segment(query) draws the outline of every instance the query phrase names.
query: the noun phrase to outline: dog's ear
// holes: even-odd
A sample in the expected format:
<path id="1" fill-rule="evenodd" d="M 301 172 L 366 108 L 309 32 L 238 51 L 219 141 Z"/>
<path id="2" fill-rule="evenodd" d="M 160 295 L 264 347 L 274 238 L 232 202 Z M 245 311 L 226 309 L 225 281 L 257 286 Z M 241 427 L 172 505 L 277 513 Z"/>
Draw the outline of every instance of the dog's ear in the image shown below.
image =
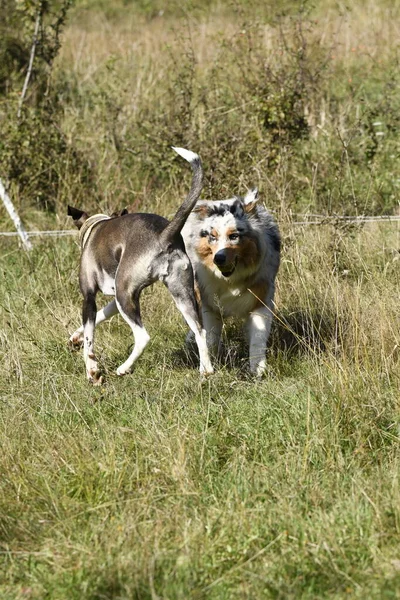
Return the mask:
<path id="1" fill-rule="evenodd" d="M 201 202 L 197 202 L 192 212 L 196 214 L 196 216 L 200 219 L 205 219 L 208 215 L 209 209 L 209 205 L 207 201 L 199 201 Z"/>
<path id="2" fill-rule="evenodd" d="M 128 209 L 126 208 L 123 209 L 119 211 L 116 211 L 111 214 L 111 218 L 119 217 L 124 215 L 128 214 Z"/>
<path id="3" fill-rule="evenodd" d="M 229 209 L 231 213 L 232 213 L 234 217 L 239 219 L 243 218 L 245 209 L 244 202 L 242 202 L 240 198 L 236 198 L 234 202 L 230 205 Z"/>
<path id="4" fill-rule="evenodd" d="M 258 187 L 248 191 L 246 195 L 243 200 L 244 208 L 245 212 L 248 214 L 254 211 L 256 207 L 257 203 L 259 199 L 258 191 Z"/>
<path id="5" fill-rule="evenodd" d="M 79 230 L 81 228 L 83 224 L 89 216 L 86 212 L 68 205 L 68 209 L 67 214 L 72 217 L 75 225 Z"/>

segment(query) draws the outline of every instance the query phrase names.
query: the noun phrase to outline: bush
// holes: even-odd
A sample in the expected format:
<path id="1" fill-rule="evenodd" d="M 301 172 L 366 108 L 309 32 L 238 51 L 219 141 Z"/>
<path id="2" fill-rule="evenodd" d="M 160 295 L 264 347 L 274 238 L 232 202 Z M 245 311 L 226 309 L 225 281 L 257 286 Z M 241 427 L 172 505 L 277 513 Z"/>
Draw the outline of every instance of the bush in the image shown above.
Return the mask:
<path id="1" fill-rule="evenodd" d="M 10 0 L 2 0 L 2 11 L 5 17 L 1 28 L 0 57 L 0 117 L 2 128 L 2 135 L 0 139 L 0 176 L 2 180 L 16 185 L 24 206 L 34 206 L 51 210 L 55 209 L 57 200 L 62 190 L 68 189 L 70 193 L 80 196 L 90 190 L 93 183 L 90 165 L 67 140 L 61 129 L 63 110 L 58 100 L 57 91 L 51 84 L 52 67 L 61 45 L 60 36 L 65 23 L 71 0 L 48 2 L 17 2 Z M 21 91 L 27 78 L 28 67 L 33 47 L 35 51 L 26 95 Z M 33 34 L 37 27 L 37 35 Z"/>

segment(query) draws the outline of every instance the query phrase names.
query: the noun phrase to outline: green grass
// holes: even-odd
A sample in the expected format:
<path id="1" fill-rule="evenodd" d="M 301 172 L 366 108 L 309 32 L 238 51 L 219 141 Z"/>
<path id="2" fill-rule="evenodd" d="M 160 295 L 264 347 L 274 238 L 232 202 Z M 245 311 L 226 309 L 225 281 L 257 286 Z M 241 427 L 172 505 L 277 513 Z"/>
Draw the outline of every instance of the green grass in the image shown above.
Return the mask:
<path id="1" fill-rule="evenodd" d="M 82 355 L 68 352 L 67 336 L 79 322 L 80 300 L 77 287 L 78 249 L 69 239 L 37 243 L 30 257 L 7 244 L 1 258 L 2 333 L 0 498 L 1 566 L 1 598 L 287 598 L 397 598 L 399 585 L 399 366 L 396 287 L 399 283 L 396 256 L 390 253 L 398 237 L 392 225 L 368 226 L 355 237 L 344 236 L 342 254 L 353 259 L 350 274 L 333 273 L 329 261 L 335 257 L 329 230 L 283 231 L 293 241 L 285 248 L 277 302 L 278 310 L 269 357 L 269 373 L 261 382 L 250 379 L 245 370 L 240 328 L 231 328 L 231 356 L 207 382 L 201 382 L 196 368 L 183 352 L 185 327 L 162 285 L 144 292 L 143 313 L 152 341 L 132 375 L 121 379 L 114 374 L 132 342 L 129 328 L 117 318 L 98 329 L 97 348 L 108 381 L 100 390 L 86 384 Z"/>

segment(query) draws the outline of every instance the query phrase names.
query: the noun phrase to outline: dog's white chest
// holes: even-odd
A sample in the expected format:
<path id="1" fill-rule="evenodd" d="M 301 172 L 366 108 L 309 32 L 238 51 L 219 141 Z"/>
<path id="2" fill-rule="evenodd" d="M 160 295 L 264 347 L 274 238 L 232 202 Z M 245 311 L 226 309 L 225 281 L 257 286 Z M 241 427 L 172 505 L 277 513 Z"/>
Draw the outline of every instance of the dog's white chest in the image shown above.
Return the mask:
<path id="1" fill-rule="evenodd" d="M 241 290 L 234 288 L 220 295 L 219 300 L 224 314 L 227 316 L 232 316 L 236 315 L 239 317 L 245 317 L 253 310 L 256 303 L 256 300 L 251 292 L 245 290 Z"/>
<path id="2" fill-rule="evenodd" d="M 209 303 L 212 298 L 212 304 L 215 311 L 221 312 L 226 316 L 231 316 L 246 317 L 254 308 L 257 302 L 253 294 L 243 286 L 230 286 L 226 281 L 206 278 L 208 279 L 199 280 L 203 289 L 202 299 L 207 298 Z"/>

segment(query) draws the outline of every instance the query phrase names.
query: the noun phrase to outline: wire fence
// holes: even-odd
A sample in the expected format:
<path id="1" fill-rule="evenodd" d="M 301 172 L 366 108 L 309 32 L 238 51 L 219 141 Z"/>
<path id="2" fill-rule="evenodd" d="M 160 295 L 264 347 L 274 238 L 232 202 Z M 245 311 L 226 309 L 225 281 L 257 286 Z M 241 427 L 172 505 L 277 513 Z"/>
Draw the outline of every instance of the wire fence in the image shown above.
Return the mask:
<path id="1" fill-rule="evenodd" d="M 60 237 L 73 235 L 77 233 L 77 230 L 46 230 L 42 231 L 30 231 L 26 232 L 29 237 L 36 237 L 47 236 Z M 5 237 L 14 237 L 19 236 L 19 232 L 0 232 L 0 236 Z"/>
<path id="2" fill-rule="evenodd" d="M 364 216 L 366 215 L 356 216 L 334 215 L 330 216 L 311 214 L 297 214 L 293 216 L 304 219 L 301 221 L 292 221 L 292 225 L 306 226 L 309 225 L 318 225 L 335 224 L 339 222 L 350 223 L 376 223 L 400 221 L 400 215 Z"/>
<path id="3" fill-rule="evenodd" d="M 291 216 L 302 220 L 293 220 L 288 222 L 293 226 L 330 225 L 334 225 L 341 222 L 358 224 L 369 223 L 379 223 L 396 222 L 400 221 L 400 215 L 391 215 L 369 216 L 363 215 L 359 216 L 337 215 L 331 215 L 329 216 L 309 213 L 305 214 L 297 213 L 293 213 Z M 72 230 L 54 230 L 32 231 L 26 232 L 29 237 L 61 237 L 75 235 L 78 231 L 76 229 Z M 17 231 L 0 232 L 0 237 L 16 237 L 20 235 Z"/>

